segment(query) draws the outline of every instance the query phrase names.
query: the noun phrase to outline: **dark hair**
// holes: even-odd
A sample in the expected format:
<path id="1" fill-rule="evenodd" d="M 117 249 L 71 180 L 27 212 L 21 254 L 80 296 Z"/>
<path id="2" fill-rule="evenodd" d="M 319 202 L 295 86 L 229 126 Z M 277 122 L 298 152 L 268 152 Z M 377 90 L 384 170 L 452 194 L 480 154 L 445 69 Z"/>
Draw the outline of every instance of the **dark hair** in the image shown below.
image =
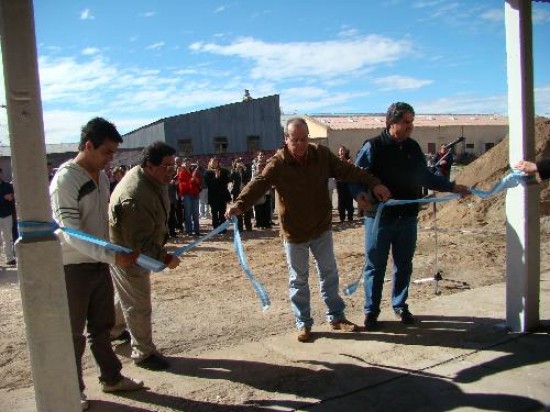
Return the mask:
<path id="1" fill-rule="evenodd" d="M 350 149 L 349 149 L 345 146 L 340 144 L 339 149 L 342 149 L 344 152 L 344 158 L 346 159 L 350 159 Z"/>
<path id="2" fill-rule="evenodd" d="M 386 129 L 389 129 L 390 126 L 400 121 L 403 117 L 405 113 L 411 113 L 415 115 L 414 109 L 410 104 L 402 102 L 395 102 L 390 105 L 387 111 L 386 116 Z"/>
<path id="3" fill-rule="evenodd" d="M 123 139 L 114 124 L 100 117 L 92 118 L 86 125 L 84 125 L 81 130 L 81 137 L 78 148 L 80 151 L 84 150 L 86 142 L 90 141 L 95 149 L 103 144 L 107 139 L 118 143 L 122 143 Z"/>
<path id="4" fill-rule="evenodd" d="M 294 117 L 287 120 L 284 130 L 284 133 L 287 137 L 288 135 L 288 129 L 290 125 L 295 124 L 299 124 L 305 127 L 306 131 L 310 132 L 309 131 L 307 123 L 303 118 L 299 117 Z"/>
<path id="5" fill-rule="evenodd" d="M 171 156 L 176 154 L 176 150 L 164 142 L 160 141 L 156 141 L 151 144 L 143 149 L 141 157 L 141 166 L 145 167 L 149 161 L 152 165 L 157 166 L 161 164 L 164 157 Z"/>

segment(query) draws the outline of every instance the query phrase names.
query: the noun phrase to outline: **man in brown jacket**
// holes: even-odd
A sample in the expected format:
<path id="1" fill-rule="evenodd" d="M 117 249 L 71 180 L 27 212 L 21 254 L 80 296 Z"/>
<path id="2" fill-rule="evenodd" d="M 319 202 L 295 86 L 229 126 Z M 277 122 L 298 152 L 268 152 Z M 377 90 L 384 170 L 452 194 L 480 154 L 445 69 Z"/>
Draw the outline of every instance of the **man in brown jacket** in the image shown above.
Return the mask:
<path id="1" fill-rule="evenodd" d="M 346 319 L 344 312 L 345 304 L 339 293 L 339 277 L 334 254 L 331 226 L 332 222 L 332 205 L 328 192 L 328 179 L 332 177 L 344 181 L 360 182 L 371 188 L 378 199 L 385 200 L 390 196 L 388 189 L 373 175 L 349 163 L 342 161 L 326 147 L 310 144 L 307 124 L 303 118 L 293 118 L 288 120 L 285 130 L 285 146 L 270 159 L 261 174 L 255 177 L 242 191 L 234 203 L 227 208 L 226 217 L 239 215 L 249 209 L 272 185 L 277 191 L 277 206 L 289 272 L 289 291 L 292 308 L 295 315 L 299 342 L 310 341 L 313 322 L 310 307 L 310 291 L 308 282 L 309 268 L 309 250 L 316 260 L 320 283 L 321 296 L 327 308 L 326 315 L 332 329 L 353 332 L 357 330 L 357 326 Z"/>

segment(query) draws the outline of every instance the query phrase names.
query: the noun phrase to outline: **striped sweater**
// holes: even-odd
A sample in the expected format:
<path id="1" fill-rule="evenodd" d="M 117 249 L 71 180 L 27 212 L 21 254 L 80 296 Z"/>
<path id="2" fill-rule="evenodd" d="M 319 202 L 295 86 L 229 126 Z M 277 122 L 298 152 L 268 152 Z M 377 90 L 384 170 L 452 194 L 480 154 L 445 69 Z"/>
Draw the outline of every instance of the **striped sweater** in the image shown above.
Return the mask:
<path id="1" fill-rule="evenodd" d="M 109 240 L 108 211 L 108 205 L 110 192 L 108 178 L 102 170 L 99 176 L 99 185 L 94 181 L 86 171 L 86 170 L 71 160 L 60 166 L 50 184 L 50 196 L 54 220 L 61 226 L 76 229 L 105 240 Z M 106 250 L 100 246 L 70 237 L 58 230 L 58 235 L 61 243 L 64 265 L 71 264 L 102 262 L 115 264 L 115 256 L 114 252 Z"/>

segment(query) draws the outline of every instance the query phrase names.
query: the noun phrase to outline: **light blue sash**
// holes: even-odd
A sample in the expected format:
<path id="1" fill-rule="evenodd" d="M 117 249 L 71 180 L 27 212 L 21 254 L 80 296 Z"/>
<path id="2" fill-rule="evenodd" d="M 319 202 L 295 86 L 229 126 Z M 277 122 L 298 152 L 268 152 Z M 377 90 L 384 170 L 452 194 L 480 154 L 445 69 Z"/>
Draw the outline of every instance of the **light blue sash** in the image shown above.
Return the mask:
<path id="1" fill-rule="evenodd" d="M 232 220 L 225 222 L 204 236 L 196 240 L 189 244 L 175 250 L 173 254 L 178 257 L 187 252 L 201 243 L 226 229 L 233 223 L 234 235 L 234 248 L 239 262 L 247 278 L 251 282 L 255 292 L 260 300 L 263 310 L 269 309 L 270 301 L 267 291 L 261 282 L 254 276 L 247 263 L 237 223 L 237 218 L 233 216 Z M 52 236 L 56 230 L 60 230 L 70 236 L 102 247 L 115 252 L 132 253 L 131 249 L 118 245 L 85 233 L 76 229 L 61 227 L 55 222 L 44 222 L 22 221 L 18 223 L 19 235 L 21 239 L 26 239 Z M 160 272 L 167 267 L 164 263 L 143 254 L 140 254 L 136 262 L 140 266 L 147 270 L 155 272 Z"/>

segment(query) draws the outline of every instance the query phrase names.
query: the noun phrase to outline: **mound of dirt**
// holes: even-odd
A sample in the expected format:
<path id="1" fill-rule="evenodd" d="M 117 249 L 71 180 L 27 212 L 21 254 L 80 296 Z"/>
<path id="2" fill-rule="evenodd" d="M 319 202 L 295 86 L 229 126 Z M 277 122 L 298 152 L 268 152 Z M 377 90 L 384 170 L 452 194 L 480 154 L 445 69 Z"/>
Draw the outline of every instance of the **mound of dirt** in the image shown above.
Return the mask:
<path id="1" fill-rule="evenodd" d="M 471 229 L 483 227 L 487 230 L 495 232 L 503 232 L 505 228 L 505 192 L 484 201 L 477 196 L 473 196 L 455 201 L 440 203 L 437 207 L 437 219 L 439 227 L 462 228 L 467 228 Z M 470 187 L 480 189 L 489 189 L 500 179 L 510 171 L 509 158 L 509 138 L 507 137 L 497 145 L 453 176 L 453 180 Z M 550 120 L 546 118 L 537 118 L 535 122 L 535 147 L 537 160 L 550 157 Z M 541 202 L 540 206 L 541 216 L 550 216 L 550 189 L 545 181 L 541 188 Z M 420 221 L 426 223 L 430 221 L 433 215 L 433 208 L 430 204 L 420 215 Z"/>

